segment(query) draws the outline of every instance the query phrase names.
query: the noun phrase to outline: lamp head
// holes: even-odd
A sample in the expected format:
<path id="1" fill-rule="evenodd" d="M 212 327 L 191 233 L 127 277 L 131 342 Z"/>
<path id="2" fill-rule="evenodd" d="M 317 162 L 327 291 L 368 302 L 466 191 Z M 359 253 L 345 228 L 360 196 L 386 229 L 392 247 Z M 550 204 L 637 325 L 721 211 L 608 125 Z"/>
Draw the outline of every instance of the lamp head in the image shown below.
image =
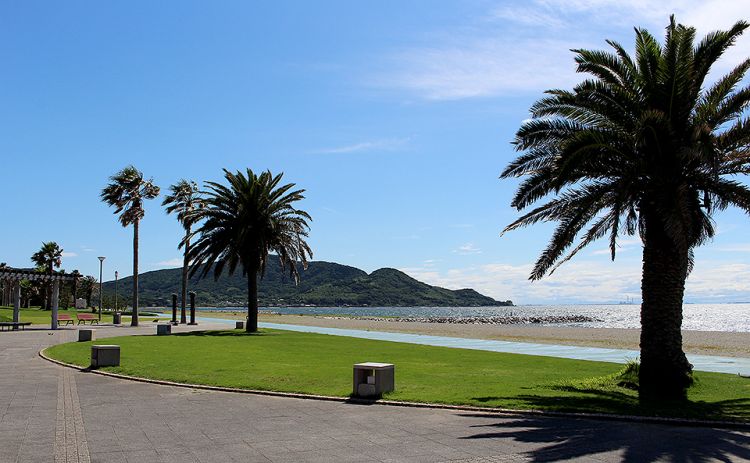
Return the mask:
<path id="1" fill-rule="evenodd" d="M 99 262 L 103 262 L 104 261 L 106 257 L 104 256 L 100 256 L 97 258 L 101 261 Z"/>

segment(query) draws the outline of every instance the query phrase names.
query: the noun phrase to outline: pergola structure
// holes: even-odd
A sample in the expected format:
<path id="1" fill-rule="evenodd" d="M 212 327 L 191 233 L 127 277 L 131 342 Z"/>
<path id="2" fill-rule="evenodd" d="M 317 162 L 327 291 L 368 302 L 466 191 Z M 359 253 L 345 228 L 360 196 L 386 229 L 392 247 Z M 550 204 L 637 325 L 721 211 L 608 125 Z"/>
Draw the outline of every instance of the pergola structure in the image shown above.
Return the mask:
<path id="1" fill-rule="evenodd" d="M 21 288 L 20 284 L 23 280 L 49 282 L 52 282 L 51 315 L 51 329 L 58 329 L 58 317 L 59 301 L 60 283 L 66 281 L 74 281 L 77 277 L 73 275 L 54 273 L 51 274 L 38 272 L 33 269 L 22 269 L 6 267 L 0 267 L 0 281 L 2 281 L 11 288 L 11 298 L 13 302 L 13 322 L 17 324 L 20 320 Z"/>

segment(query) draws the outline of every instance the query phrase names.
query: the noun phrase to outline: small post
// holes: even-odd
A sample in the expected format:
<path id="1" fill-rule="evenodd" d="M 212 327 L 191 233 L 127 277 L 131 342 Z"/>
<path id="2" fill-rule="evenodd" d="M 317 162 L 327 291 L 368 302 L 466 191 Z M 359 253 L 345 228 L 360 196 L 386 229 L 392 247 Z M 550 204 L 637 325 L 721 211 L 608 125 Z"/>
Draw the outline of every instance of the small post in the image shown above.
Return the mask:
<path id="1" fill-rule="evenodd" d="M 189 325 L 197 325 L 195 314 L 195 301 L 196 293 L 192 291 L 189 292 L 190 302 L 190 321 Z"/>
<path id="2" fill-rule="evenodd" d="M 119 312 L 118 307 L 118 271 L 115 271 L 115 297 L 114 308 L 115 306 L 114 312 L 117 313 Z"/>
<path id="3" fill-rule="evenodd" d="M 99 290 L 99 302 L 98 319 L 101 323 L 102 311 L 102 301 L 103 291 L 102 287 L 103 281 L 102 283 L 103 273 L 103 262 L 106 257 L 104 256 L 99 256 L 98 258 L 100 262 L 100 267 Z"/>
<path id="4" fill-rule="evenodd" d="M 177 320 L 177 294 L 174 293 L 171 295 L 172 299 L 172 319 L 171 323 L 176 325 L 178 323 Z"/>

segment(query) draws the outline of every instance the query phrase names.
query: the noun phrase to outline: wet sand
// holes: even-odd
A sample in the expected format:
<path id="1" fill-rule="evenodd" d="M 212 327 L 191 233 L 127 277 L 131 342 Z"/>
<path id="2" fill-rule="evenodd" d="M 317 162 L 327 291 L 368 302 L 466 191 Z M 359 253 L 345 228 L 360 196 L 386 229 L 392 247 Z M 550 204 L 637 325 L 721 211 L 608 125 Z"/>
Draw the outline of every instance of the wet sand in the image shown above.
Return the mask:
<path id="1" fill-rule="evenodd" d="M 259 320 L 264 322 L 363 330 L 394 332 L 479 339 L 497 340 L 629 349 L 638 350 L 640 333 L 637 329 L 596 328 L 566 327 L 530 325 L 500 325 L 456 324 L 363 320 L 352 317 L 341 317 L 261 314 Z M 734 357 L 750 357 L 750 333 L 702 331 L 683 331 L 683 346 L 685 353 Z M 244 312 L 200 312 L 206 316 L 226 318 L 244 319 Z"/>

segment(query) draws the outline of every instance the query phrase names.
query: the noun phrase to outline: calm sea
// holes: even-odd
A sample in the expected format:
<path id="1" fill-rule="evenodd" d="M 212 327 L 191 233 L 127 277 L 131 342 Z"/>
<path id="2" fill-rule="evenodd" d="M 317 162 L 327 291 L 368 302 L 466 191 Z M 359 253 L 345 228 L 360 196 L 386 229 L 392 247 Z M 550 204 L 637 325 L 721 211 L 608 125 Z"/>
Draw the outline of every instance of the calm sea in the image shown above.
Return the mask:
<path id="1" fill-rule="evenodd" d="M 340 307 L 298 307 L 261 309 L 284 314 L 348 315 L 359 316 L 417 317 L 442 317 L 539 316 L 582 315 L 599 320 L 595 322 L 558 324 L 554 326 L 569 326 L 615 328 L 640 328 L 640 305 L 627 304 L 617 305 L 532 305 L 508 307 L 459 307 L 455 308 L 435 307 L 374 307 L 362 308 Z M 683 312 L 683 328 L 689 330 L 750 332 L 750 302 L 741 304 L 685 304 Z M 239 311 L 244 309 L 235 307 L 229 308 L 209 309 L 218 310 Z"/>

